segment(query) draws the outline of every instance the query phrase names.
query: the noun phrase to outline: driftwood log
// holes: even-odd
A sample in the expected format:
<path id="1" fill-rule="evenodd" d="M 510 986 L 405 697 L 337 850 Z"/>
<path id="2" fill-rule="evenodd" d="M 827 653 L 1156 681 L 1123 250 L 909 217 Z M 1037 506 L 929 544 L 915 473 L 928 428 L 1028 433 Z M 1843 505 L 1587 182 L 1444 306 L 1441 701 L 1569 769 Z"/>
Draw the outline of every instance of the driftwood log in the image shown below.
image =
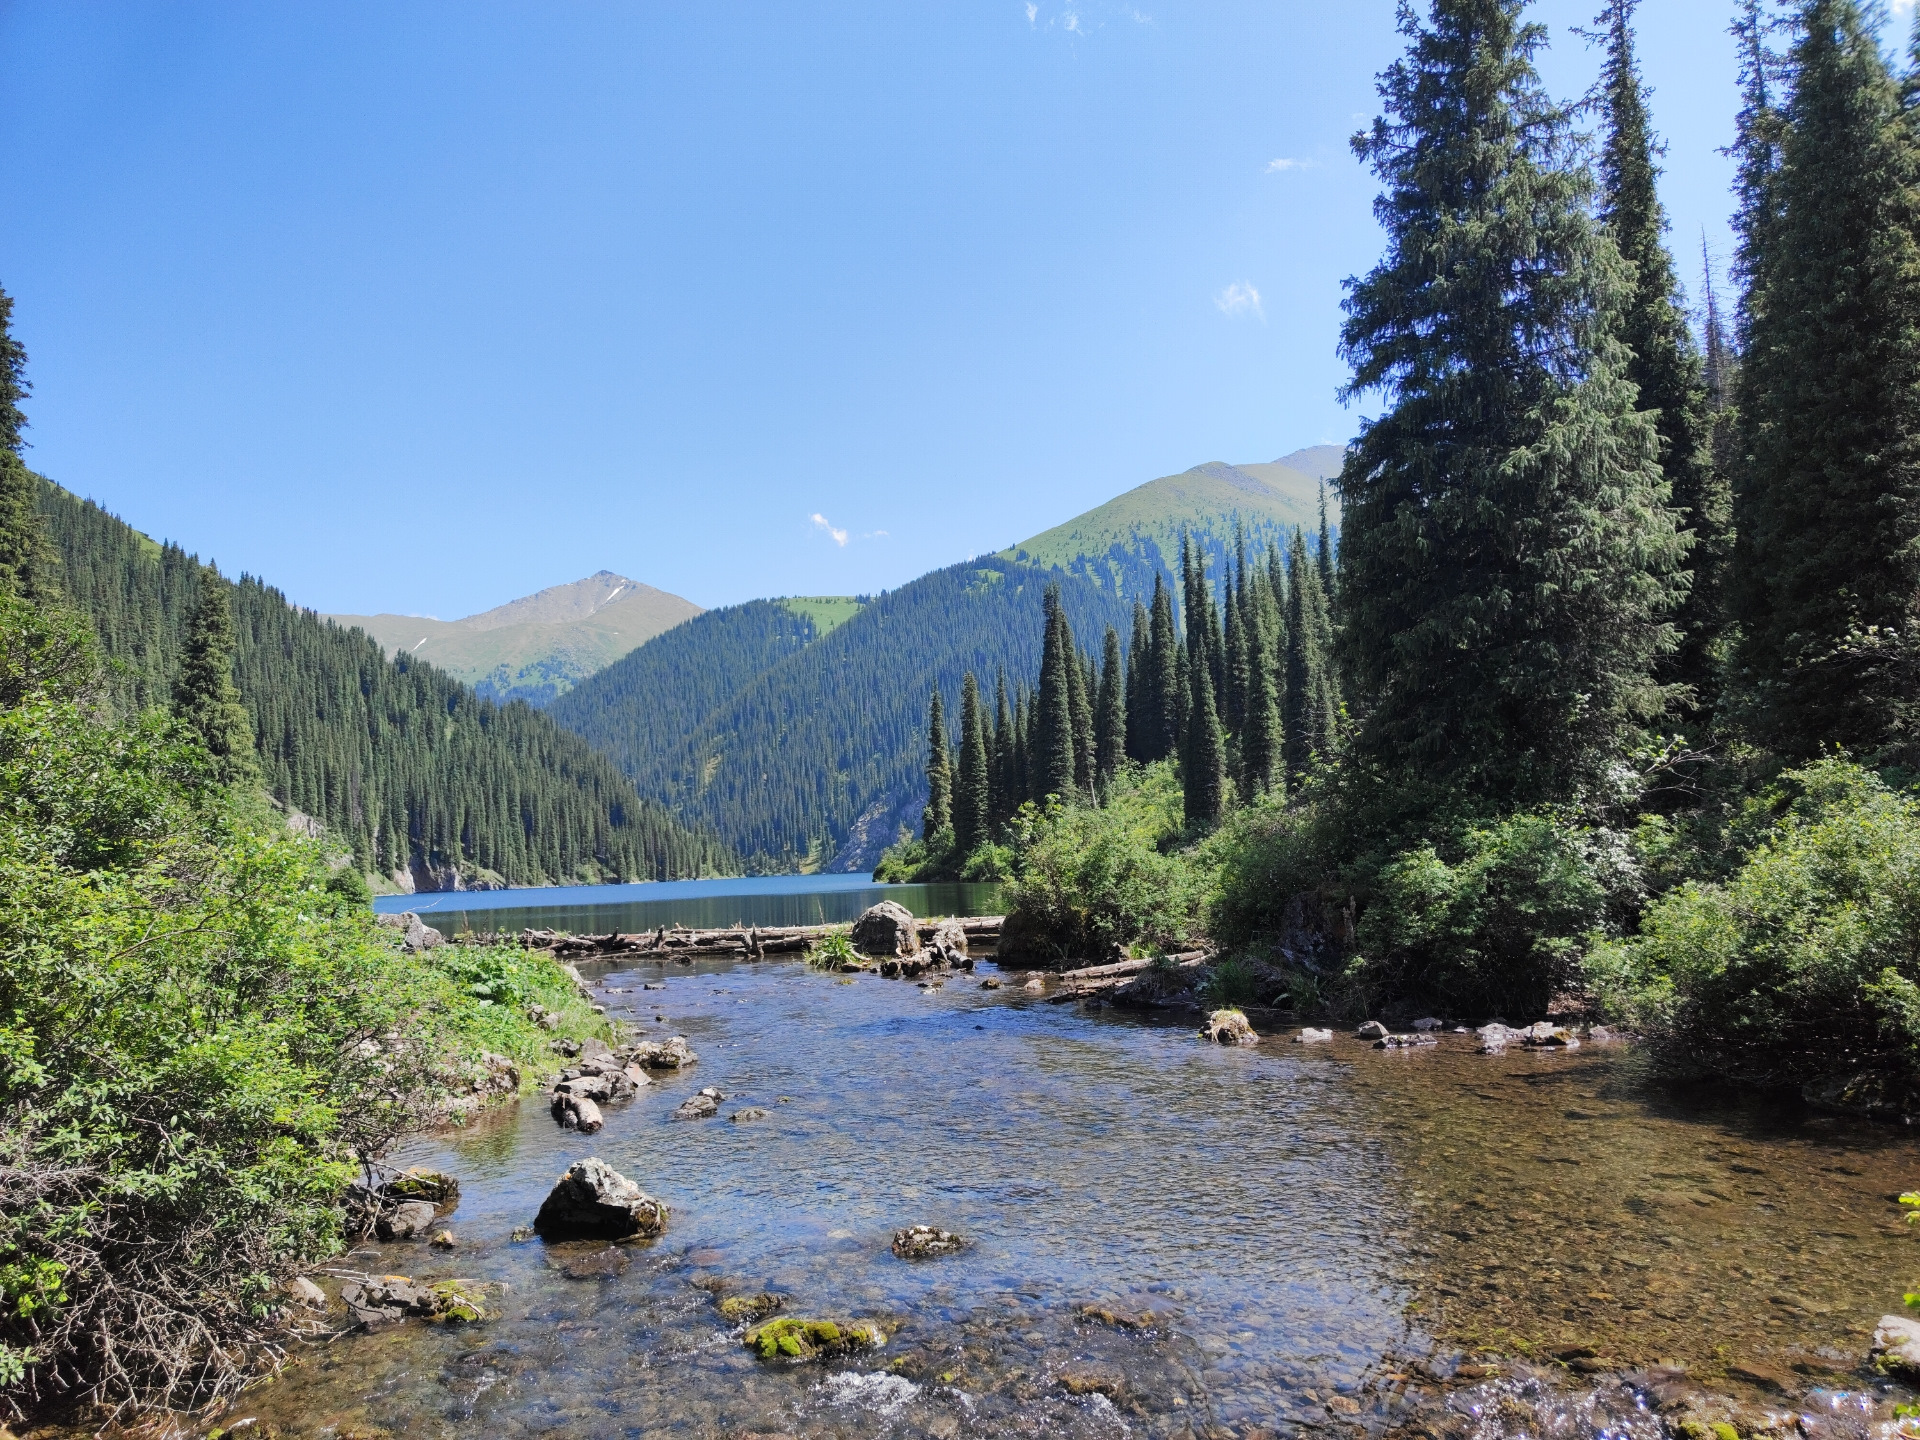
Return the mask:
<path id="1" fill-rule="evenodd" d="M 1209 952 L 1191 951 L 1144 959 L 1134 959 L 1061 972 L 1054 977 L 1063 987 L 1044 996 L 1049 1003 L 1063 1003 L 1111 992 L 1158 963 L 1169 963 L 1176 968 L 1191 969 L 1201 966 Z"/>
<path id="2" fill-rule="evenodd" d="M 661 927 L 652 932 L 575 935 L 559 931 L 527 929 L 514 934 L 482 934 L 454 936 L 454 943 L 516 943 L 525 948 L 544 950 L 567 961 L 642 955 L 687 957 L 723 955 L 754 958 L 803 952 L 842 926 L 817 925 L 790 927 L 735 927 L 699 930 Z M 998 943 L 1003 917 L 966 917 L 962 921 L 969 942 Z M 939 922 L 926 919 L 917 923 L 922 942 L 931 940 Z"/>

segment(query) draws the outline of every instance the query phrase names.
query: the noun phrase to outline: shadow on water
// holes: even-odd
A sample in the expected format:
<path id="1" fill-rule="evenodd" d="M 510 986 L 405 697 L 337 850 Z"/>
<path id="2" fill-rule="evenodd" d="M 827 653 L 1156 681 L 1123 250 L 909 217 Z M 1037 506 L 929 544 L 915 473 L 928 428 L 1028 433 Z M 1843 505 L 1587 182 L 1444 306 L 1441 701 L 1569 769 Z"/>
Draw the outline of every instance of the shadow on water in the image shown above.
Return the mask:
<path id="1" fill-rule="evenodd" d="M 935 986 L 816 973 L 795 962 L 590 969 L 606 1005 L 644 1035 L 687 1034 L 701 1061 L 645 1090 L 591 1138 L 559 1130 L 536 1101 L 415 1146 L 404 1159 L 454 1170 L 463 1183 L 455 1252 L 371 1245 L 345 1263 L 359 1268 L 506 1283 L 502 1318 L 455 1331 L 417 1325 L 338 1338 L 233 1410 L 289 1435 L 1239 1436 L 1336 1427 L 1442 1435 L 1659 1431 L 1640 1392 L 1594 1390 L 1553 1358 L 1596 1371 L 1663 1362 L 1735 1390 L 1769 1368 L 1799 1386 L 1857 1366 L 1876 1316 L 1897 1305 L 1916 1252 L 1890 1195 L 1913 1183 L 1917 1148 L 1903 1133 L 1651 1088 L 1623 1048 L 1478 1056 L 1464 1035 L 1420 1053 L 1378 1053 L 1345 1036 L 1328 1045 L 1203 1046 L 1188 1027 L 1060 1007 L 962 975 Z M 650 1247 L 512 1243 L 560 1171 L 588 1153 L 601 1156 L 673 1207 L 668 1236 Z M 714 1296 L 764 1290 L 788 1295 L 788 1312 L 879 1320 L 891 1338 L 882 1351 L 827 1367 L 764 1366 L 745 1352 Z M 1537 1380 L 1513 1360 L 1476 1402 L 1433 1381 L 1480 1352 L 1532 1357 L 1558 1378 Z M 964 1255 L 915 1265 L 889 1253 L 894 1228 L 938 1224 L 976 1241 Z M 705 1084 L 729 1096 L 714 1120 L 673 1122 L 678 1101 Z M 772 1113 L 758 1122 L 725 1118 L 751 1105 Z"/>

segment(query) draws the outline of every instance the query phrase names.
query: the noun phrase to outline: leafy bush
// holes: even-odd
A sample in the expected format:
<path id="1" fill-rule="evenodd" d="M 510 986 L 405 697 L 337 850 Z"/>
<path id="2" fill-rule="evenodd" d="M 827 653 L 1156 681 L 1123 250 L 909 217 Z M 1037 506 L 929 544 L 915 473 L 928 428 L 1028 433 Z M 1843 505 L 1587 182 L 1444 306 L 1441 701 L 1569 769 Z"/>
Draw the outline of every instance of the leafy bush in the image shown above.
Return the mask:
<path id="1" fill-rule="evenodd" d="M 1163 853 L 1181 834 L 1180 792 L 1169 765 L 1163 763 L 1143 768 L 1130 767 L 1114 778 L 1106 804 L 1100 808 L 1051 806 L 1043 812 L 1027 805 L 1016 820 L 1018 872 L 1006 885 L 1007 919 L 1000 943 L 1001 957 L 1051 961 L 1098 958 L 1137 947 L 1176 948 L 1197 935 L 1208 878 L 1195 853 Z"/>
<path id="2" fill-rule="evenodd" d="M 330 865 L 320 846 L 261 820 L 264 804 L 214 787 L 207 754 L 163 714 L 105 724 L 92 702 L 98 685 L 83 626 L 0 601 L 0 890 L 0 1391 L 18 1414 L 57 1400 L 91 1401 L 121 1412 L 135 1404 L 200 1405 L 236 1388 L 284 1335 L 275 1286 L 288 1269 L 340 1245 L 342 1189 L 367 1158 L 430 1117 L 444 1075 L 462 1070 L 484 1040 L 532 1051 L 538 1031 L 504 1000 L 572 984 L 552 965 L 553 986 L 498 958 L 473 961 L 446 949 L 410 958 L 365 910 L 329 888 Z"/>
<path id="3" fill-rule="evenodd" d="M 1761 835 L 1725 883 L 1689 882 L 1648 908 L 1637 935 L 1596 948 L 1585 971 L 1613 1014 L 1649 1033 L 1670 1065 L 1758 1082 L 1797 1082 L 1860 1071 L 1920 1075 L 1920 801 L 1891 790 L 1871 772 L 1837 759 L 1785 774 L 1782 788 L 1750 808 L 1773 823 L 1745 827 Z"/>
<path id="4" fill-rule="evenodd" d="M 1268 998 L 1260 978 L 1251 965 L 1239 957 L 1229 956 L 1212 964 L 1199 988 L 1200 996 L 1210 1008 L 1239 1008 L 1246 1005 L 1262 1003 Z"/>
<path id="5" fill-rule="evenodd" d="M 1338 911 L 1345 896 L 1334 863 L 1338 850 L 1324 801 L 1317 798 L 1291 805 L 1272 797 L 1233 813 L 1204 846 L 1217 878 L 1208 907 L 1207 930 L 1215 942 L 1228 949 L 1270 948 L 1278 943 L 1299 954 L 1331 951 L 1335 926 L 1324 912 L 1329 908 Z"/>
<path id="6" fill-rule="evenodd" d="M 1638 877 L 1631 852 L 1619 835 L 1578 826 L 1551 815 L 1523 812 L 1484 827 L 1470 828 L 1449 846 L 1451 861 L 1431 844 L 1401 853 L 1379 870 L 1356 931 L 1360 958 L 1346 969 L 1349 982 L 1377 992 L 1441 1002 L 1474 1014 L 1540 1015 L 1555 992 L 1578 980 L 1578 960 L 1585 943 L 1634 895 Z"/>
<path id="7" fill-rule="evenodd" d="M 836 971 L 848 968 L 858 963 L 859 958 L 850 938 L 850 930 L 835 929 L 828 932 L 809 951 L 807 957 L 808 963 L 815 968 Z"/>

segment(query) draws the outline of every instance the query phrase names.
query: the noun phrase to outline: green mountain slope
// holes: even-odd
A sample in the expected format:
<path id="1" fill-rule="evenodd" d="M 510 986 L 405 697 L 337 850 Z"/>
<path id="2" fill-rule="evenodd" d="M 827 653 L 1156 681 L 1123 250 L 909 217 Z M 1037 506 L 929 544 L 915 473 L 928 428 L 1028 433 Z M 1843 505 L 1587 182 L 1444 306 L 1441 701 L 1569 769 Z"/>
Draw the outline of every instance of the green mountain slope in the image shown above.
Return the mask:
<path id="1" fill-rule="evenodd" d="M 613 763 L 524 703 L 497 706 L 432 666 L 405 655 L 390 661 L 367 636 L 290 605 L 279 592 L 243 576 L 231 595 L 238 636 L 234 675 L 252 720 L 266 785 L 281 804 L 323 822 L 365 870 L 391 876 L 403 888 L 438 889 L 504 880 L 516 884 L 675 878 L 736 870 L 738 862 L 710 831 L 695 833 L 638 794 Z M 185 550 L 157 543 L 93 504 L 46 483 L 40 504 L 71 601 L 91 618 L 114 670 L 112 700 L 123 709 L 167 704 L 204 570 Z"/>
<path id="2" fill-rule="evenodd" d="M 925 800 L 922 746 L 930 676 L 956 710 L 962 675 L 971 668 L 990 691 L 999 667 L 1015 678 L 1036 673 L 1043 634 L 1041 600 L 1045 585 L 1059 580 L 1074 633 L 1096 652 L 1105 626 L 1130 627 L 1130 603 L 1091 583 L 996 556 L 934 572 L 873 600 L 826 635 L 781 602 L 760 602 L 712 611 L 643 646 L 561 698 L 549 713 L 617 760 L 643 794 L 659 797 L 688 824 L 710 825 L 754 866 L 770 870 L 821 867 L 850 871 L 868 869 L 903 826 L 915 825 Z"/>
<path id="3" fill-rule="evenodd" d="M 455 622 L 391 614 L 326 616 L 342 626 L 361 628 L 391 655 L 408 653 L 473 686 L 479 695 L 499 701 L 522 699 L 537 706 L 545 705 L 580 681 L 658 634 L 702 612 L 699 606 L 678 596 L 604 570 L 582 580 L 544 590 Z"/>
<path id="4" fill-rule="evenodd" d="M 1210 462 L 1178 474 L 1151 481 L 1002 552 L 1008 558 L 1069 571 L 1115 589 L 1130 597 L 1150 591 L 1155 572 L 1171 578 L 1177 567 L 1179 539 L 1183 532 L 1198 540 L 1216 570 L 1232 551 L 1238 526 L 1252 550 L 1263 551 L 1270 542 L 1284 546 L 1296 525 L 1317 534 L 1321 480 L 1338 474 L 1342 447 L 1318 446 L 1298 451 L 1275 462 L 1243 465 Z M 1338 496 L 1327 486 L 1329 523 L 1338 526 Z"/>

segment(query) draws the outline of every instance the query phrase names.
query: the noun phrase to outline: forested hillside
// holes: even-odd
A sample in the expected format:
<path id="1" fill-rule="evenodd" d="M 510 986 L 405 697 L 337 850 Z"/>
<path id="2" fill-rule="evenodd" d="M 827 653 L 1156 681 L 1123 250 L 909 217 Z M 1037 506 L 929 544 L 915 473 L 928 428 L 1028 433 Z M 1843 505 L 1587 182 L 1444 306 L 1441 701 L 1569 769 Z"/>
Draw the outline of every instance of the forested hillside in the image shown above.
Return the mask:
<path id="1" fill-rule="evenodd" d="M 389 661 L 372 639 L 293 606 L 277 591 L 244 576 L 230 596 L 238 633 L 234 673 L 255 730 L 263 778 L 275 799 L 322 822 L 369 873 L 408 872 L 422 888 L 500 879 L 516 884 L 661 879 L 726 871 L 735 860 L 711 832 L 691 832 L 637 793 L 611 762 L 525 704 L 495 705 L 431 666 L 401 657 Z M 39 502 L 69 600 L 92 619 L 110 663 L 113 698 L 124 711 L 168 704 L 187 626 L 208 571 L 178 546 L 158 544 L 92 503 L 43 483 Z"/>
<path id="2" fill-rule="evenodd" d="M 848 870 L 869 868 L 903 825 L 917 827 L 925 795 L 921 731 L 930 683 L 957 697 L 963 674 L 1026 676 L 1037 670 L 1044 633 L 1042 595 L 1056 574 L 994 556 L 939 570 L 882 596 L 817 641 L 809 621 L 770 601 L 711 612 L 653 641 L 564 696 L 549 713 L 616 758 L 643 794 L 659 798 L 688 823 L 710 824 L 757 868 L 780 870 L 803 864 Z M 1078 633 L 1094 635 L 1129 622 L 1130 606 L 1090 582 L 1068 578 L 1062 584 L 1063 609 Z"/>
<path id="3" fill-rule="evenodd" d="M 1323 508 L 1330 528 L 1338 530 L 1338 494 L 1321 482 L 1338 473 L 1341 451 L 1337 446 L 1319 446 L 1297 451 L 1274 462 L 1238 465 L 1211 462 L 1142 484 L 1002 552 L 1008 558 L 1063 570 L 1107 586 L 1128 599 L 1147 599 L 1157 578 L 1169 585 L 1181 584 L 1178 556 L 1184 544 L 1193 544 L 1209 569 L 1220 574 L 1244 546 L 1261 555 L 1271 543 L 1285 550 L 1295 529 L 1313 532 L 1321 527 Z"/>

